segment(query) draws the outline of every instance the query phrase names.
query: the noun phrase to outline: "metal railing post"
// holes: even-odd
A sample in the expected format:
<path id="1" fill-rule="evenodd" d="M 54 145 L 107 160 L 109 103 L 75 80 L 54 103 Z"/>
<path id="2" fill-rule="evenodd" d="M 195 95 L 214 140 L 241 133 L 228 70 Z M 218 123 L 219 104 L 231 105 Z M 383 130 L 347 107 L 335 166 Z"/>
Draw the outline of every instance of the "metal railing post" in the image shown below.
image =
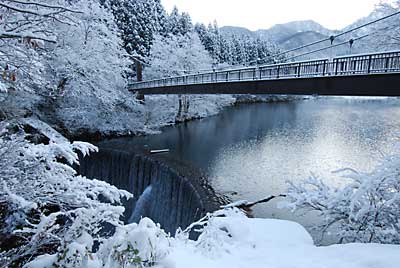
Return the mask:
<path id="1" fill-rule="evenodd" d="M 371 65 L 372 59 L 372 55 L 369 55 L 368 60 L 368 64 L 367 73 L 369 74 L 371 71 Z"/>
<path id="2" fill-rule="evenodd" d="M 279 64 L 277 67 L 277 78 L 279 78 L 280 66 Z"/>
<path id="3" fill-rule="evenodd" d="M 385 63 L 385 72 L 387 72 L 389 68 L 389 62 L 390 58 L 388 57 L 387 56 Z"/>
<path id="4" fill-rule="evenodd" d="M 301 63 L 298 64 L 298 69 L 297 76 L 300 77 L 301 69 Z"/>
<path id="5" fill-rule="evenodd" d="M 340 63 L 336 60 L 334 60 L 335 70 L 335 75 L 339 74 L 338 73 L 338 63 Z"/>

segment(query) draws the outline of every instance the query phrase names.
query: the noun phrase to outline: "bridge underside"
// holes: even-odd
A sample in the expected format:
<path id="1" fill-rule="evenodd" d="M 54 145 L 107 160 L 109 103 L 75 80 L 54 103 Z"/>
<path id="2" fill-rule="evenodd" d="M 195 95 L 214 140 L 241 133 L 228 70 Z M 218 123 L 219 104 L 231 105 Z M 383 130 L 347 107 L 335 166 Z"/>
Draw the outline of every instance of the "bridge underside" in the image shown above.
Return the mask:
<path id="1" fill-rule="evenodd" d="M 400 96 L 400 73 L 383 74 L 354 75 L 299 78 L 278 79 L 270 80 L 257 80 L 229 82 L 221 82 L 186 85 L 179 85 L 141 89 L 138 92 L 145 95 L 158 94 L 282 94 L 305 95 L 311 95 L 315 94 L 319 95 L 354 96 Z"/>

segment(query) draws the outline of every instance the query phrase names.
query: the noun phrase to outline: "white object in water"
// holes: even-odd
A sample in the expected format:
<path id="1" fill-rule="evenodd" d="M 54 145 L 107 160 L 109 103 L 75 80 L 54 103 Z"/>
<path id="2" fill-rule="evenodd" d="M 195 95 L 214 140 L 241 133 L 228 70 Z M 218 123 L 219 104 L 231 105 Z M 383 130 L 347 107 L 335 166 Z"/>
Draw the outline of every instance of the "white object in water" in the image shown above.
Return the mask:
<path id="1" fill-rule="evenodd" d="M 170 150 L 168 149 L 164 149 L 160 150 L 151 150 L 150 153 L 153 154 L 165 153 L 169 153 Z"/>

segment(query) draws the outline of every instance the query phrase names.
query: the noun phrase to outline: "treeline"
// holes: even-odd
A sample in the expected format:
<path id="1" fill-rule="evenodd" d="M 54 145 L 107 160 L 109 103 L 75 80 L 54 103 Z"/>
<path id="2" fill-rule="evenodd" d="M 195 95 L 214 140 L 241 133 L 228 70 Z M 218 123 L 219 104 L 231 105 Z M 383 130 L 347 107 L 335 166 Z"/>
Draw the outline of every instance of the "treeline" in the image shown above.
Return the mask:
<path id="1" fill-rule="evenodd" d="M 213 60 L 214 65 L 228 65 L 247 64 L 250 62 L 256 62 L 260 59 L 265 59 L 276 53 L 277 47 L 264 40 L 232 36 L 226 37 L 221 34 L 216 23 L 206 26 L 202 24 L 193 25 L 190 15 L 184 12 L 180 13 L 176 7 L 168 14 L 159 0 L 110 0 L 106 1 L 102 0 L 112 11 L 120 30 L 124 48 L 132 56 L 138 57 L 145 60 L 150 56 L 150 52 L 156 36 L 171 37 L 176 37 L 197 34 L 200 39 L 202 44 Z"/>
<path id="2" fill-rule="evenodd" d="M 224 35 L 219 31 L 219 27 L 215 21 L 212 25 L 211 22 L 207 27 L 203 24 L 196 24 L 194 28 L 198 34 L 203 44 L 214 60 L 219 64 L 226 63 L 230 65 L 250 65 L 260 63 L 269 63 L 274 61 L 274 57 L 279 51 L 278 47 L 270 42 L 257 38 L 253 38 L 233 35 L 229 36 Z"/>

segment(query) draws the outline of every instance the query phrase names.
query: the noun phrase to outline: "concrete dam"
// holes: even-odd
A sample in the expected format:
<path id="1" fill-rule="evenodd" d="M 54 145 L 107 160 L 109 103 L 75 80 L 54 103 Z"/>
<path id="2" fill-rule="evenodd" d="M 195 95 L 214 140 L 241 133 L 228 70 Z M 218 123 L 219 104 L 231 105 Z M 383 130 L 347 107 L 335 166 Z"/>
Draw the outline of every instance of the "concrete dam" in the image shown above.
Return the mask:
<path id="1" fill-rule="evenodd" d="M 158 157 L 124 150 L 100 147 L 100 151 L 80 160 L 80 166 L 76 168 L 80 174 L 89 178 L 103 180 L 121 189 L 129 191 L 134 197 L 125 203 L 125 211 L 124 220 L 126 223 L 137 222 L 142 217 L 150 217 L 155 223 L 160 223 L 163 229 L 173 235 L 178 227 L 185 228 L 191 223 L 204 216 L 207 212 L 216 210 L 221 204 L 213 190 L 202 180 L 173 168 L 167 163 Z"/>

